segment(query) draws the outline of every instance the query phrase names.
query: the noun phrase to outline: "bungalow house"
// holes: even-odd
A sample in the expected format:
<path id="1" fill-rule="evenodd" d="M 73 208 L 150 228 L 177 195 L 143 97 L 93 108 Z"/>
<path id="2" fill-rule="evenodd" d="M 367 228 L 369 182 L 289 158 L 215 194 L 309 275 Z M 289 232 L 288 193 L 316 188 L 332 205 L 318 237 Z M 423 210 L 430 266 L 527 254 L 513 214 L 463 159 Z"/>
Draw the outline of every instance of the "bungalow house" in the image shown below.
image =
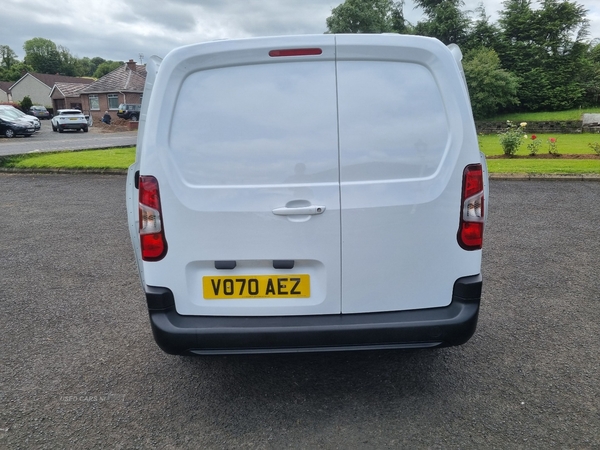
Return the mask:
<path id="1" fill-rule="evenodd" d="M 50 95 L 53 107 L 55 111 L 59 109 L 79 109 L 83 111 L 83 107 L 80 95 L 80 92 L 88 85 L 80 83 L 71 83 L 57 82 L 51 90 Z"/>
<path id="2" fill-rule="evenodd" d="M 25 96 L 29 96 L 34 105 L 41 105 L 52 108 L 50 94 L 53 88 L 56 83 L 76 83 L 86 85 L 93 83 L 94 80 L 89 78 L 83 78 L 49 74 L 33 73 L 28 72 L 10 87 L 10 92 L 12 97 L 12 101 L 17 102 L 21 102 Z"/>
<path id="3" fill-rule="evenodd" d="M 142 65 L 137 65 L 135 61 L 131 59 L 128 62 L 97 80 L 80 91 L 81 100 L 84 111 L 89 111 L 95 120 L 100 120 L 105 111 L 113 112 L 113 119 L 116 118 L 116 112 L 121 103 L 141 103 L 146 76 L 146 68 Z"/>
<path id="4" fill-rule="evenodd" d="M 14 83 L 10 82 L 0 81 L 0 103 L 6 103 L 11 102 L 10 90 L 10 86 Z"/>

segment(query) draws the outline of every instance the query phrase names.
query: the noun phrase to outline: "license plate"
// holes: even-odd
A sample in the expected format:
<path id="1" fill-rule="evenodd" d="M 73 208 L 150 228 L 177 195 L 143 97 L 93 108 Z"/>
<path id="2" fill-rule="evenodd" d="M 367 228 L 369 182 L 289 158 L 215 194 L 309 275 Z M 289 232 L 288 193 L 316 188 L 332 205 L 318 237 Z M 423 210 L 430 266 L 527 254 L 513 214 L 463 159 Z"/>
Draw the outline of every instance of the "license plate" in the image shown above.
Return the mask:
<path id="1" fill-rule="evenodd" d="M 310 275 L 306 274 L 295 274 L 291 275 L 261 275 L 239 276 L 203 276 L 203 297 L 210 300 L 225 299 L 282 298 L 306 298 L 310 297 Z"/>
<path id="2" fill-rule="evenodd" d="M 74 121 L 74 120 L 78 120 L 78 118 L 69 118 L 69 120 Z"/>

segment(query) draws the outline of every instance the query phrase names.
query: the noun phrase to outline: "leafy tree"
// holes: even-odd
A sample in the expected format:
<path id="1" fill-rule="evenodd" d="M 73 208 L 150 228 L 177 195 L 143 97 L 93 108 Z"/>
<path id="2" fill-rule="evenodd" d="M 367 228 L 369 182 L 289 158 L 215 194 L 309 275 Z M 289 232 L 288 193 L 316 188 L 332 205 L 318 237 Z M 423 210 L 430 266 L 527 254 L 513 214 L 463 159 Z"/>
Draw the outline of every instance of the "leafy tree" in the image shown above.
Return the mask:
<path id="1" fill-rule="evenodd" d="M 503 3 L 505 8 L 500 14 L 501 31 L 497 48 L 503 67 L 519 76 L 521 83 L 519 97 L 523 108 L 529 110 L 556 110 L 572 108 L 580 104 L 584 91 L 581 78 L 581 72 L 585 65 L 585 56 L 588 47 L 584 40 L 587 35 L 588 22 L 585 16 L 586 12 L 582 6 L 567 0 L 542 0 L 540 9 L 532 10 L 530 0 L 507 0 Z"/>
<path id="2" fill-rule="evenodd" d="M 25 73 L 34 71 L 32 67 L 24 63 L 20 62 L 16 62 L 15 64 L 11 65 L 10 69 L 0 68 L 0 81 L 16 81 L 20 79 Z"/>
<path id="3" fill-rule="evenodd" d="M 581 77 L 583 81 L 582 85 L 585 91 L 584 98 L 584 103 L 587 105 L 596 105 L 600 104 L 600 44 L 590 45 L 590 46 L 582 68 Z"/>
<path id="4" fill-rule="evenodd" d="M 59 73 L 63 75 L 72 76 L 79 76 L 78 69 L 78 59 L 71 54 L 68 48 L 61 46 L 56 46 L 59 53 L 60 61 L 60 66 Z"/>
<path id="5" fill-rule="evenodd" d="M 100 57 L 95 57 L 90 60 L 90 66 L 88 74 L 88 76 L 93 76 L 97 69 L 102 63 L 106 62 L 106 60 Z"/>
<path id="6" fill-rule="evenodd" d="M 89 57 L 84 57 L 80 59 L 76 59 L 75 64 L 76 71 L 76 76 L 85 77 L 92 77 L 96 71 L 99 65 L 106 61 L 106 60 L 100 57 L 95 57 L 90 59 Z"/>
<path id="7" fill-rule="evenodd" d="M 463 63 L 463 67 L 469 90 L 474 117 L 480 119 L 492 116 L 497 113 L 500 108 L 505 108 L 519 103 L 517 94 L 519 86 L 518 79 L 515 75 L 501 68 L 499 57 L 494 50 L 483 47 L 466 53 Z"/>
<path id="8" fill-rule="evenodd" d="M 415 4 L 423 9 L 429 20 L 417 23 L 415 30 L 416 34 L 435 37 L 446 44 L 454 43 L 461 45 L 467 40 L 468 32 L 470 25 L 470 20 L 466 12 L 461 11 L 459 8 L 465 4 L 460 0 L 415 0 Z"/>
<path id="9" fill-rule="evenodd" d="M 404 32 L 407 26 L 404 19 L 401 1 L 394 2 L 393 0 L 345 0 L 343 3 L 332 9 L 332 15 L 326 19 L 326 23 L 329 33 L 363 33 Z"/>
<path id="10" fill-rule="evenodd" d="M 25 51 L 25 55 L 24 62 L 32 67 L 34 72 L 54 74 L 59 72 L 61 68 L 61 56 L 59 50 L 53 41 L 46 39 L 37 37 L 29 40 L 24 43 L 23 48 Z"/>
<path id="11" fill-rule="evenodd" d="M 16 53 L 7 45 L 0 45 L 0 69 L 10 69 L 12 65 L 16 64 L 18 62 Z"/>
<path id="12" fill-rule="evenodd" d="M 93 77 L 97 78 L 101 78 L 101 77 L 123 65 L 123 62 L 113 61 L 105 61 L 99 65 L 93 75 Z"/>
<path id="13" fill-rule="evenodd" d="M 491 49 L 495 49 L 498 47 L 498 43 L 500 30 L 498 26 L 489 22 L 489 18 L 486 14 L 485 9 L 482 4 L 475 10 L 478 18 L 473 22 L 472 22 L 464 42 L 461 46 L 461 50 L 466 53 L 471 50 L 477 49 L 483 47 Z"/>
<path id="14" fill-rule="evenodd" d="M 93 75 L 93 71 L 91 69 L 92 67 L 90 58 L 86 57 L 82 57 L 84 58 L 78 59 L 76 61 L 76 70 L 77 76 L 83 77 L 84 76 L 91 76 Z"/>

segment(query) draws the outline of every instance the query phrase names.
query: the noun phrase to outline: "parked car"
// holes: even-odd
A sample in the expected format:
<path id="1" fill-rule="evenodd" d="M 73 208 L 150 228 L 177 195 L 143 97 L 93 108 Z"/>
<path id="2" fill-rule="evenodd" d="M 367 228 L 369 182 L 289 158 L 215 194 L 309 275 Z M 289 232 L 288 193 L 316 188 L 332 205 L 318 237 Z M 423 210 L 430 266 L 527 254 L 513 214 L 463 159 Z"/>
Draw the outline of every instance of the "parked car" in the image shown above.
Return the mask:
<path id="1" fill-rule="evenodd" d="M 139 120 L 141 108 L 141 104 L 120 104 L 116 115 L 120 118 L 131 120 Z"/>
<path id="2" fill-rule="evenodd" d="M 51 120 L 52 126 L 52 130 L 56 132 L 57 131 L 61 133 L 66 130 L 81 130 L 88 133 L 88 122 L 84 114 L 80 110 L 74 109 L 62 109 L 57 111 L 57 113 Z"/>
<path id="3" fill-rule="evenodd" d="M 34 128 L 36 132 L 40 130 L 41 126 L 40 120 L 37 117 L 25 114 L 20 110 L 12 106 L 8 105 L 0 105 L 0 111 L 4 112 L 10 116 L 17 119 L 24 119 L 31 123 Z"/>
<path id="4" fill-rule="evenodd" d="M 51 117 L 50 113 L 49 112 L 44 106 L 38 105 L 34 105 L 28 110 L 28 114 L 36 117 L 40 119 L 50 119 Z"/>
<path id="5" fill-rule="evenodd" d="M 19 118 L 16 118 L 9 114 L 5 112 L 0 110 L 0 134 L 8 138 L 12 138 L 18 135 L 22 135 L 28 137 L 32 135 L 36 131 L 30 122 Z"/>
<path id="6" fill-rule="evenodd" d="M 145 91 L 150 97 L 141 116 L 135 162 L 129 170 L 126 192 L 129 228 L 155 340 L 168 353 L 194 355 L 441 347 L 466 343 L 476 330 L 482 286 L 481 268 L 487 176 L 485 158 L 480 152 L 458 46 L 422 36 L 361 34 L 335 35 L 326 34 L 218 41 L 187 46 L 171 51 L 164 60 L 150 59 Z"/>

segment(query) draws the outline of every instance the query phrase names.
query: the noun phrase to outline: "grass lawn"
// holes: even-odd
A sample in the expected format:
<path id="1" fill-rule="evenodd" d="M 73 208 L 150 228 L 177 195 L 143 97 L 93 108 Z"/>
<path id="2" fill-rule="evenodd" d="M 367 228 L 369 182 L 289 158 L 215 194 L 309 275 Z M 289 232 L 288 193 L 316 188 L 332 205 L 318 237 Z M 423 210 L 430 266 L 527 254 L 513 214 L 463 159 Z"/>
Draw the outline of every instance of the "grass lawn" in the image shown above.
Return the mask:
<path id="1" fill-rule="evenodd" d="M 517 123 L 525 121 L 572 121 L 581 120 L 584 113 L 593 113 L 600 114 L 600 108 L 587 108 L 583 109 L 575 109 L 563 111 L 543 112 L 535 112 L 503 114 L 486 120 L 487 121 L 503 121 L 510 120 Z"/>
<path id="2" fill-rule="evenodd" d="M 47 153 L 37 153 L 0 158 L 0 167 L 10 168 L 33 169 L 54 169 L 58 168 L 65 169 L 126 169 L 135 161 L 135 147 L 127 147 L 125 148 L 119 148 L 96 150 Z"/>
<path id="3" fill-rule="evenodd" d="M 550 159 L 532 158 L 521 159 L 487 159 L 489 173 L 515 173 L 538 174 L 600 174 L 600 159 L 569 159 L 565 157 L 559 157 Z M 541 144 L 537 155 L 548 154 L 548 139 L 552 137 L 556 138 L 557 151 L 564 156 L 576 154 L 596 155 L 594 151 L 589 147 L 588 143 L 600 143 L 600 135 L 588 134 L 536 134 L 537 138 Z M 498 156 L 503 154 L 498 135 L 478 135 L 480 150 L 487 156 Z M 530 134 L 527 139 L 523 139 L 523 144 L 517 152 L 516 156 L 528 156 L 527 144 L 532 142 Z"/>
<path id="4" fill-rule="evenodd" d="M 135 147 L 82 151 L 47 153 L 37 153 L 0 158 L 0 167 L 30 169 L 96 169 L 100 170 L 109 169 L 127 169 L 135 160 Z M 488 166 L 490 173 L 562 174 L 600 174 L 600 159 L 570 159 L 558 157 L 551 159 L 488 159 Z M 600 142 L 600 135 L 595 141 L 596 135 L 586 134 L 580 135 L 571 134 L 567 135 L 557 135 L 558 149 L 561 154 L 591 154 L 595 153 L 587 146 L 587 142 Z M 481 150 L 489 156 L 502 154 L 497 135 L 479 136 Z M 551 136 L 538 135 L 544 144 L 539 153 L 547 153 L 546 139 Z M 526 144 L 516 155 L 527 155 Z"/>
<path id="5" fill-rule="evenodd" d="M 548 139 L 553 137 L 557 139 L 556 143 L 559 154 L 596 154 L 588 145 L 590 143 L 600 143 L 600 134 L 583 133 L 581 134 L 536 134 L 537 138 L 541 143 L 538 154 L 548 153 Z M 502 155 L 503 153 L 499 138 L 497 134 L 483 135 L 478 136 L 480 150 L 487 156 Z M 528 156 L 527 144 L 531 142 L 531 134 L 527 134 L 528 139 L 523 139 L 523 143 L 515 155 L 519 155 Z"/>
<path id="6" fill-rule="evenodd" d="M 559 158 L 553 159 L 540 159 L 529 158 L 525 159 L 487 159 L 488 169 L 490 173 L 513 173 L 536 174 L 596 174 L 600 175 L 600 159 L 592 160 L 588 159 L 584 160 L 568 159 L 563 159 Z"/>

